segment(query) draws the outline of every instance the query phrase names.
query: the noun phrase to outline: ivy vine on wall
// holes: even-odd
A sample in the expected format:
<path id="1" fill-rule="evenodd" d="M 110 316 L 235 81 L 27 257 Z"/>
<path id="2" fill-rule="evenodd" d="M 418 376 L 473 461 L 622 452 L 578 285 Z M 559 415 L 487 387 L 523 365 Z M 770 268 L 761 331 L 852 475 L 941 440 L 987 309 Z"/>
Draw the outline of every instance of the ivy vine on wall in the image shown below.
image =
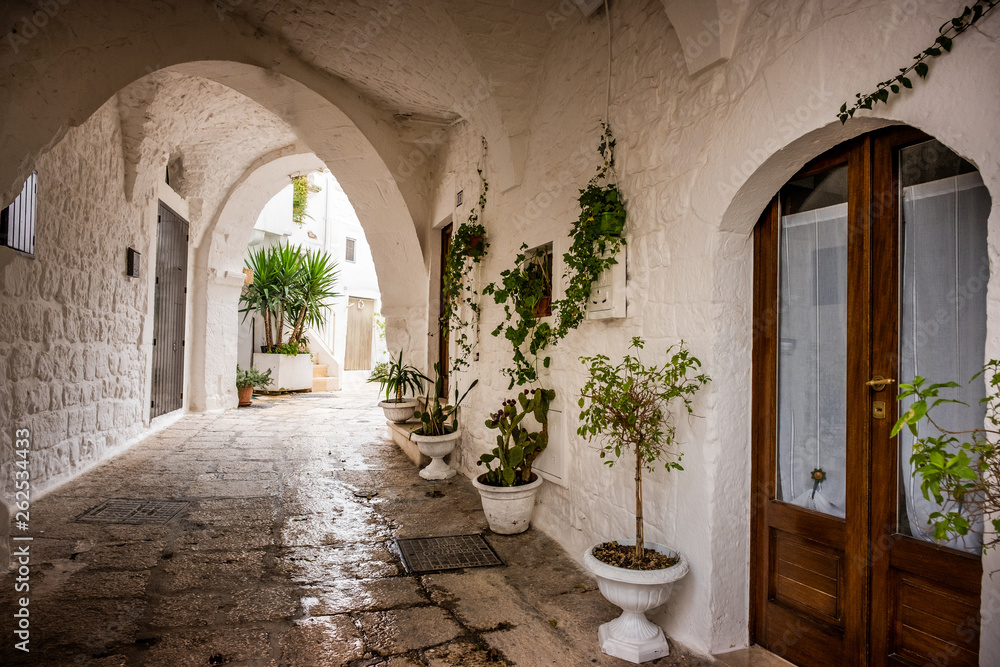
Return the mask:
<path id="1" fill-rule="evenodd" d="M 978 0 L 972 7 L 966 6 L 962 14 L 943 24 L 939 29 L 939 34 L 932 45 L 913 57 L 914 62 L 907 67 L 900 68 L 900 74 L 879 83 L 874 91 L 867 94 L 857 93 L 854 105 L 850 107 L 844 102 L 837 115 L 842 124 L 854 116 L 856 112 L 862 109 L 870 109 L 879 102 L 887 103 L 891 94 L 898 94 L 904 89 L 911 89 L 914 85 L 908 75 L 912 72 L 922 79 L 929 74 L 929 59 L 938 57 L 952 49 L 954 38 L 970 28 L 996 6 L 1000 0 Z"/>
<path id="2" fill-rule="evenodd" d="M 309 194 L 318 193 L 322 189 L 318 186 L 309 183 L 308 175 L 300 175 L 290 179 L 293 187 L 292 210 L 292 221 L 300 227 L 304 224 L 305 218 L 310 217 L 306 213 L 306 207 Z"/>
<path id="3" fill-rule="evenodd" d="M 442 309 L 439 324 L 441 331 L 449 331 L 456 345 L 456 353 L 452 359 L 451 371 L 460 371 L 468 366 L 478 328 L 480 309 L 476 287 L 471 277 L 473 270 L 486 256 L 489 246 L 485 228 L 480 220 L 486 205 L 489 185 L 484 175 L 484 170 L 488 147 L 485 137 L 482 137 L 482 164 L 476 169 L 481 183 L 480 195 L 476 205 L 471 209 L 468 221 L 459 226 L 452 235 L 442 270 Z M 462 314 L 462 305 L 468 306 L 471 315 L 467 320 Z"/>

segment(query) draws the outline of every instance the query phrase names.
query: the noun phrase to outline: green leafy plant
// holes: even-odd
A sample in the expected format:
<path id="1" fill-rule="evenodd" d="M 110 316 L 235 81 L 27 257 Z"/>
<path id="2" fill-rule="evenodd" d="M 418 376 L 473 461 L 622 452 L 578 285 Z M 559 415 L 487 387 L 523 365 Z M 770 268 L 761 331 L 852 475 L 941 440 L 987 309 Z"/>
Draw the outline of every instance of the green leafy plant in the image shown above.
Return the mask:
<path id="1" fill-rule="evenodd" d="M 441 330 L 450 332 L 456 344 L 457 353 L 452 357 L 452 371 L 459 371 L 468 366 L 478 325 L 480 310 L 476 288 L 471 278 L 472 271 L 486 256 L 490 245 L 486 238 L 486 231 L 480 219 L 487 203 L 488 183 L 483 173 L 487 151 L 487 141 L 482 137 L 483 165 L 477 169 L 481 184 L 480 195 L 476 205 L 472 208 L 467 222 L 459 226 L 452 235 L 442 270 L 442 309 L 438 324 Z M 472 316 L 467 320 L 462 315 L 462 305 L 467 305 Z"/>
<path id="2" fill-rule="evenodd" d="M 920 478 L 923 497 L 927 500 L 933 499 L 943 510 L 930 513 L 929 524 L 933 526 L 933 538 L 939 541 L 955 536 L 965 536 L 979 520 L 1000 516 L 1000 393 L 1000 360 L 991 360 L 969 382 L 985 375 L 989 389 L 981 401 L 986 407 L 986 421 L 992 428 L 978 427 L 960 431 L 945 430 L 932 417 L 935 408 L 942 403 L 964 403 L 958 400 L 940 397 L 942 390 L 960 387 L 955 381 L 928 384 L 924 378 L 917 376 L 911 384 L 901 384 L 898 399 L 915 398 L 908 410 L 899 417 L 891 433 L 894 437 L 906 426 L 915 439 L 910 460 L 914 467 L 914 476 Z M 934 428 L 936 435 L 920 435 L 919 426 L 924 419 Z M 996 537 L 984 543 L 984 550 L 996 546 L 1000 539 Z M 990 518 L 996 533 L 1000 533 L 1000 518 Z"/>
<path id="3" fill-rule="evenodd" d="M 558 315 L 558 320 L 553 339 L 560 340 L 585 319 L 587 302 L 593 285 L 603 271 L 618 263 L 616 257 L 624 242 L 620 236 L 627 218 L 627 212 L 617 184 L 609 180 L 609 173 L 613 174 L 615 138 L 608 123 L 602 122 L 602 134 L 598 149 L 603 161 L 596 174 L 580 192 L 579 202 L 581 211 L 579 218 L 574 222 L 570 236 L 574 241 L 563 257 L 566 268 L 564 277 L 568 279 L 564 297 L 553 305 Z"/>
<path id="4" fill-rule="evenodd" d="M 424 381 L 431 381 L 416 368 L 403 362 L 401 350 L 397 358 L 377 365 L 367 382 L 378 382 L 380 386 L 380 393 L 384 391 L 387 402 L 402 402 L 407 391 L 417 396 L 422 390 Z"/>
<path id="5" fill-rule="evenodd" d="M 236 385 L 238 389 L 243 389 L 249 387 L 263 389 L 272 384 L 271 369 L 263 373 L 253 367 L 246 369 L 241 368 L 237 363 Z"/>
<path id="6" fill-rule="evenodd" d="M 510 378 L 508 389 L 537 380 L 538 353 L 552 342 L 552 326 L 547 322 L 540 322 L 539 305 L 545 297 L 551 297 L 551 255 L 541 250 L 529 251 L 524 243 L 515 259 L 515 268 L 502 271 L 500 285 L 492 283 L 484 287 L 483 293 L 492 295 L 495 303 L 504 307 L 505 319 L 491 332 L 494 337 L 502 336 L 511 342 L 513 348 L 512 365 L 501 371 Z M 550 363 L 550 357 L 543 357 L 542 364 L 547 368 Z"/>
<path id="7" fill-rule="evenodd" d="M 526 484 L 532 481 L 532 464 L 548 445 L 548 416 L 550 404 L 555 399 L 555 391 L 543 389 L 525 389 L 514 398 L 505 400 L 498 411 L 485 421 L 486 427 L 499 431 L 496 437 L 497 446 L 489 454 L 483 454 L 477 464 L 486 466 L 483 483 L 494 486 L 509 487 Z M 532 432 L 523 426 L 522 421 L 531 414 L 541 426 L 541 431 Z"/>
<path id="8" fill-rule="evenodd" d="M 438 398 L 443 392 L 443 382 L 440 372 L 440 363 L 434 363 L 435 376 L 433 393 L 425 396 L 425 409 L 421 411 L 415 411 L 413 416 L 422 423 L 413 433 L 425 436 L 438 436 L 453 433 L 459 429 L 458 409 L 468 394 L 478 383 L 478 379 L 474 380 L 465 392 L 460 398 L 458 387 L 455 391 L 455 403 L 442 405 Z"/>
<path id="9" fill-rule="evenodd" d="M 309 352 L 301 341 L 296 341 L 294 342 L 286 342 L 272 348 L 271 352 L 277 354 L 282 354 L 290 356 L 295 356 L 299 354 Z"/>
<path id="10" fill-rule="evenodd" d="M 914 62 L 908 66 L 899 69 L 899 74 L 877 84 L 875 91 L 867 94 L 857 93 L 854 105 L 850 107 L 844 102 L 837 115 L 843 125 L 861 109 L 869 110 L 879 102 L 887 103 L 891 94 L 898 94 L 904 89 L 909 89 L 914 86 L 908 75 L 912 72 L 925 79 L 929 72 L 929 59 L 939 57 L 945 52 L 950 52 L 953 46 L 953 39 L 967 30 L 999 4 L 1000 0 L 978 0 L 972 7 L 966 6 L 960 16 L 951 19 L 940 26 L 938 36 L 932 45 L 913 57 Z"/>
<path id="11" fill-rule="evenodd" d="M 246 267 L 253 271 L 253 283 L 245 286 L 240 299 L 244 319 L 251 313 L 259 314 L 264 319 L 266 349 L 272 351 L 283 346 L 286 328 L 290 326 L 287 343 L 296 346 L 304 341 L 304 333 L 306 325 L 321 326 L 325 320 L 325 310 L 329 300 L 340 295 L 334 289 L 338 274 L 335 263 L 327 253 L 320 250 L 302 250 L 287 243 L 252 250 L 245 262 Z"/>
<path id="12" fill-rule="evenodd" d="M 305 213 L 309 195 L 320 192 L 321 188 L 310 183 L 307 175 L 300 175 L 290 179 L 293 187 L 292 212 L 292 221 L 300 227 L 304 224 L 305 217 L 312 218 Z"/>
<path id="13" fill-rule="evenodd" d="M 633 562 L 638 570 L 646 556 L 643 532 L 642 475 L 643 469 L 653 472 L 655 463 L 663 459 L 666 470 L 684 470 L 680 464 L 682 453 L 672 451 L 675 440 L 675 429 L 668 409 L 673 401 L 679 399 L 688 414 L 692 413 L 692 396 L 711 380 L 706 374 L 695 374 L 701 366 L 700 361 L 689 353 L 683 341 L 666 351 L 667 361 L 660 365 L 645 366 L 638 357 L 638 351 L 645 347 L 642 338 L 633 337 L 629 348 L 636 350 L 636 355 L 625 354 L 621 363 L 613 366 L 605 354 L 580 358 L 588 370 L 588 378 L 582 390 L 579 404 L 582 409 L 578 434 L 590 440 L 596 437 L 604 442 L 600 458 L 615 457 L 605 462 L 610 467 L 629 449 L 634 454 L 635 476 L 635 512 L 636 532 Z"/>

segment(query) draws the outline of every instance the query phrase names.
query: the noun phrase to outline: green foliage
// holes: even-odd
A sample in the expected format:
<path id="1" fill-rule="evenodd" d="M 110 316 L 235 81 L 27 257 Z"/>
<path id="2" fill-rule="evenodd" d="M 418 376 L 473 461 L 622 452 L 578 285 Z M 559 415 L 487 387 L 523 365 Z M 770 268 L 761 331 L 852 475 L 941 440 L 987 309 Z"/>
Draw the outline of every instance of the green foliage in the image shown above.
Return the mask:
<path id="1" fill-rule="evenodd" d="M 546 252 L 527 252 L 527 246 L 523 243 L 515 260 L 515 268 L 502 271 L 500 285 L 492 283 L 484 287 L 483 293 L 493 296 L 495 303 L 504 307 L 505 319 L 491 332 L 494 337 L 502 336 L 511 342 L 513 350 L 511 366 L 501 371 L 510 378 L 508 389 L 536 381 L 538 353 L 552 342 L 553 330 L 548 322 L 539 322 L 539 307 L 544 297 L 551 297 L 551 256 Z M 550 364 L 550 359 L 546 357 L 541 361 L 546 368 Z M 523 348 L 527 343 L 527 355 Z"/>
<path id="2" fill-rule="evenodd" d="M 878 84 L 874 92 L 866 94 L 857 93 L 854 105 L 850 108 L 844 102 L 837 115 L 839 120 L 844 123 L 861 109 L 869 110 L 879 102 L 887 103 L 891 94 L 899 94 L 902 89 L 909 89 L 913 87 L 913 83 L 907 75 L 914 71 L 920 78 L 926 78 L 929 72 L 928 59 L 940 56 L 945 52 L 951 52 L 954 37 L 964 32 L 977 22 L 998 4 L 1000 0 L 978 0 L 972 7 L 966 6 L 961 15 L 950 20 L 940 26 L 938 36 L 932 45 L 913 57 L 914 62 L 907 67 L 899 69 L 900 73 Z"/>
<path id="3" fill-rule="evenodd" d="M 423 381 L 431 381 L 415 367 L 403 363 L 402 356 L 402 350 L 397 358 L 377 365 L 367 382 L 378 382 L 380 386 L 380 392 L 385 391 L 385 401 L 395 400 L 395 402 L 401 402 L 408 391 L 414 395 L 421 393 L 423 386 Z"/>
<path id="4" fill-rule="evenodd" d="M 295 356 L 299 354 L 308 353 L 308 351 L 305 346 L 301 341 L 290 341 L 276 346 L 270 350 L 271 352 L 277 354 L 282 354 L 290 356 Z"/>
<path id="5" fill-rule="evenodd" d="M 443 392 L 443 381 L 440 374 L 440 363 L 434 363 L 435 376 L 433 393 L 425 396 L 425 411 L 415 411 L 413 416 L 421 422 L 421 426 L 413 432 L 425 436 L 437 436 L 453 433 L 459 428 L 458 409 L 468 394 L 478 383 L 478 379 L 474 380 L 465 392 L 460 398 L 458 388 L 455 389 L 455 403 L 442 406 L 438 398 Z"/>
<path id="6" fill-rule="evenodd" d="M 442 313 L 439 319 L 439 326 L 442 331 L 450 331 L 458 352 L 452 358 L 452 371 L 459 371 L 468 366 L 480 313 L 477 293 L 470 276 L 475 267 L 485 258 L 490 244 L 486 239 L 486 231 L 479 218 L 485 209 L 489 184 L 485 178 L 482 165 L 477 171 L 481 182 L 481 192 L 476 206 L 472 208 L 467 222 L 459 226 L 452 236 L 442 269 Z M 472 317 L 468 320 L 462 317 L 461 308 L 463 304 L 469 307 Z M 484 166 L 487 152 L 486 139 L 482 138 Z"/>
<path id="7" fill-rule="evenodd" d="M 700 361 L 689 353 L 683 342 L 666 350 L 667 361 L 661 365 L 645 366 L 638 357 L 638 351 L 645 347 L 642 338 L 634 337 L 629 348 L 636 350 L 636 356 L 626 354 L 621 363 L 613 366 L 605 354 L 580 358 L 588 370 L 588 378 L 582 390 L 579 404 L 582 409 L 578 434 L 590 440 L 596 437 L 604 442 L 600 458 L 615 457 L 605 462 L 610 467 L 626 451 L 631 450 L 635 454 L 636 508 L 636 560 L 641 561 L 644 553 L 642 511 L 642 469 L 653 471 L 655 463 L 665 458 L 665 469 L 683 470 L 680 461 L 683 453 L 671 451 L 675 437 L 675 428 L 667 408 L 679 398 L 688 414 L 692 413 L 692 396 L 711 379 L 705 374 L 695 374 L 701 366 Z"/>
<path id="8" fill-rule="evenodd" d="M 602 134 L 598 149 L 603 161 L 595 175 L 580 192 L 581 213 L 573 225 L 570 236 L 574 242 L 564 256 L 567 284 L 563 299 L 552 302 L 551 310 L 555 317 L 554 324 L 538 322 L 537 307 L 542 298 L 552 296 L 551 266 L 538 267 L 539 260 L 533 253 L 525 253 L 527 246 L 523 244 L 514 262 L 514 268 L 502 272 L 500 286 L 492 283 L 484 288 L 483 294 L 492 294 L 496 303 L 505 305 L 505 321 L 492 332 L 494 336 L 503 335 L 513 346 L 512 365 L 503 371 L 511 379 L 509 388 L 536 381 L 538 353 L 563 339 L 585 319 L 587 302 L 593 285 L 601 273 L 617 263 L 616 257 L 624 242 L 620 236 L 627 217 L 626 209 L 616 182 L 607 182 L 614 165 L 614 149 L 616 141 L 608 124 L 602 121 Z M 548 367 L 551 358 L 542 357 L 543 366 Z M 548 269 L 540 272 L 536 268 Z"/>
<path id="9" fill-rule="evenodd" d="M 263 373 L 253 367 L 246 369 L 242 368 L 237 364 L 236 385 L 239 390 L 248 387 L 253 387 L 261 389 L 265 388 L 273 383 L 271 376 L 271 368 Z"/>
<path id="10" fill-rule="evenodd" d="M 933 527 L 933 538 L 939 541 L 955 536 L 965 536 L 979 519 L 1000 516 L 1000 433 L 996 428 L 1000 425 L 1000 360 L 991 360 L 970 381 L 985 375 L 989 389 L 981 402 L 986 405 L 986 421 L 995 428 L 977 427 L 962 431 L 950 431 L 939 426 L 932 417 L 933 409 L 943 403 L 962 403 L 956 400 L 940 397 L 941 391 L 960 387 L 955 381 L 927 384 L 924 378 L 917 376 L 911 384 L 901 384 L 898 399 L 915 398 L 907 412 L 900 416 L 891 433 L 893 437 L 906 426 L 915 439 L 910 460 L 914 467 L 914 477 L 920 476 L 922 496 L 927 500 L 932 499 L 945 510 L 929 514 L 929 522 Z M 925 419 L 936 431 L 935 435 L 920 436 L 919 425 Z M 1000 533 L 1000 518 L 990 518 L 995 531 Z M 984 550 L 997 544 L 998 538 L 984 544 Z"/>
<path id="11" fill-rule="evenodd" d="M 261 314 L 265 324 L 266 348 L 272 350 L 282 347 L 287 326 L 291 325 L 287 343 L 296 345 L 303 342 L 305 326 L 321 326 L 325 320 L 325 310 L 329 300 L 340 295 L 334 289 L 338 274 L 335 263 L 327 253 L 320 250 L 304 250 L 287 244 L 252 249 L 244 265 L 254 273 L 253 283 L 245 286 L 240 301 L 243 306 L 240 310 L 245 317 L 251 313 Z"/>
<path id="12" fill-rule="evenodd" d="M 555 397 L 555 391 L 542 389 L 525 390 L 514 398 L 505 400 L 500 409 L 484 422 L 487 427 L 500 431 L 496 437 L 497 446 L 488 454 L 483 454 L 477 464 L 487 466 L 484 481 L 488 485 L 506 487 L 526 484 L 532 481 L 532 463 L 548 444 L 548 414 L 550 405 Z M 530 432 L 520 424 L 530 414 L 541 424 L 541 431 Z"/>
<path id="13" fill-rule="evenodd" d="M 300 227 L 304 224 L 304 219 L 309 216 L 305 213 L 309 194 L 321 192 L 321 188 L 309 183 L 308 175 L 301 175 L 292 178 L 291 181 L 293 188 L 292 211 L 292 221 Z"/>

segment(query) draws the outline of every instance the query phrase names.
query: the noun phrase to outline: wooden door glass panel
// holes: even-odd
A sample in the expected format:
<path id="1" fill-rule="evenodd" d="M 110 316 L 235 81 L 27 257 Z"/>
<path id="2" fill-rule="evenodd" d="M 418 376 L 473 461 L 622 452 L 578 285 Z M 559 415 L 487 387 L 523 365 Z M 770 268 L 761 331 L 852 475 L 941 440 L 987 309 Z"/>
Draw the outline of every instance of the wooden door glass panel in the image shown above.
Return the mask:
<path id="1" fill-rule="evenodd" d="M 934 139 L 900 149 L 898 158 L 901 235 L 900 361 L 899 374 L 904 383 L 919 375 L 929 382 L 957 381 L 961 386 L 948 395 L 964 402 L 939 405 L 934 412 L 935 421 L 948 430 L 965 430 L 983 425 L 986 407 L 979 402 L 985 395 L 985 378 L 967 381 L 981 369 L 985 354 L 986 330 L 986 288 L 989 278 L 987 231 L 990 197 L 977 170 Z M 915 438 L 905 429 L 899 436 L 898 533 L 933 542 L 933 529 L 929 522 L 931 512 L 963 510 L 954 504 L 943 507 L 923 497 L 910 458 Z M 982 524 L 979 520 L 968 535 L 941 543 L 946 546 L 976 554 L 982 551 Z M 933 434 L 930 424 L 922 427 L 923 434 Z M 903 401 L 899 409 L 906 410 L 913 401 Z"/>
<path id="2" fill-rule="evenodd" d="M 847 279 L 848 169 L 846 165 L 788 183 L 781 193 L 779 282 L 780 298 L 778 385 L 778 425 L 775 499 L 838 517 L 845 516 L 846 426 Z"/>

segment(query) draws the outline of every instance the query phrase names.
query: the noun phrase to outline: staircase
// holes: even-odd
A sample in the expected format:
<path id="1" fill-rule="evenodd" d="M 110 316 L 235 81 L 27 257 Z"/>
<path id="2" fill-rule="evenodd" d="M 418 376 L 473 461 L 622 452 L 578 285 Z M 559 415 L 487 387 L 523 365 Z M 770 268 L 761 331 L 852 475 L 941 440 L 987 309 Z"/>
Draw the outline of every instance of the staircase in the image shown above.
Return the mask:
<path id="1" fill-rule="evenodd" d="M 341 389 L 339 377 L 332 377 L 328 376 L 328 364 L 313 364 L 312 392 L 317 392 L 338 391 Z"/>

